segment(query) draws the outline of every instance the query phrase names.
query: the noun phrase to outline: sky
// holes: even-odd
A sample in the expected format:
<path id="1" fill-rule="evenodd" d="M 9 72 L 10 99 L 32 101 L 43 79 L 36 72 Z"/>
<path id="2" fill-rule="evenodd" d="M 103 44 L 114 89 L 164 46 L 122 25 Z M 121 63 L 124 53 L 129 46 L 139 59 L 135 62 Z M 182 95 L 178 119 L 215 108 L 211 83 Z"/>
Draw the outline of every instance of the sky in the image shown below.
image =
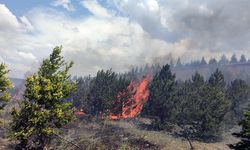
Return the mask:
<path id="1" fill-rule="evenodd" d="M 247 57 L 250 56 L 250 10 L 250 0 L 141 0 L 0 0 L 0 62 L 6 63 L 10 70 L 10 77 L 24 78 L 25 74 L 36 71 L 44 58 L 48 57 L 54 47 L 58 45 L 63 45 L 63 57 L 68 61 L 73 60 L 75 65 L 70 72 L 74 75 L 94 75 L 98 70 L 112 68 L 114 71 L 121 72 L 129 70 L 133 66 L 140 66 L 146 64 L 159 63 L 163 64 L 169 62 L 172 58 L 175 62 L 179 57 L 184 62 L 200 59 L 203 55 L 207 59 L 214 57 L 219 59 L 224 53 L 229 59 L 234 52 L 239 57 L 244 53 Z"/>

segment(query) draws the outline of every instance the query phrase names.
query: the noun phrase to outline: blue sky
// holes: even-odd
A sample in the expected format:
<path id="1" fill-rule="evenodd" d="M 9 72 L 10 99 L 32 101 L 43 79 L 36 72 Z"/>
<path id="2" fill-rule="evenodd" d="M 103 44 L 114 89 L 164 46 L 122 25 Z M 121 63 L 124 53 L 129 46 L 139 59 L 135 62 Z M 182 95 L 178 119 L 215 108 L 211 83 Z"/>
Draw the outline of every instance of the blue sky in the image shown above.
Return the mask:
<path id="1" fill-rule="evenodd" d="M 82 7 L 79 5 L 80 1 L 78 0 L 74 0 L 70 1 L 70 4 L 73 6 L 74 10 L 70 11 L 69 11 L 66 9 L 61 5 L 60 4 L 57 8 L 55 5 L 56 1 L 50 0 L 2 0 L 1 3 L 6 5 L 16 16 L 20 16 L 24 15 L 31 10 L 35 8 L 49 8 L 64 12 L 68 15 L 73 16 L 71 17 L 76 17 L 90 15 L 89 11 L 86 8 Z"/>
<path id="2" fill-rule="evenodd" d="M 250 38 L 250 13 L 248 10 L 250 6 L 250 1 L 246 0 L 135 0 L 26 0 L 0 0 L 0 62 L 6 63 L 9 67 L 11 71 L 9 76 L 23 78 L 27 72 L 34 72 L 44 58 L 48 56 L 56 45 L 64 45 L 63 54 L 67 60 L 73 60 L 75 64 L 72 70 L 72 74 L 81 75 L 95 74 L 97 70 L 111 68 L 115 71 L 123 72 L 131 68 L 132 66 L 156 63 L 164 64 L 172 60 L 176 61 L 179 57 L 186 62 L 193 60 L 200 59 L 203 55 L 207 60 L 214 56 L 218 60 L 224 53 L 228 58 L 235 52 L 238 57 L 243 53 L 249 56 L 250 43 L 248 39 Z"/>

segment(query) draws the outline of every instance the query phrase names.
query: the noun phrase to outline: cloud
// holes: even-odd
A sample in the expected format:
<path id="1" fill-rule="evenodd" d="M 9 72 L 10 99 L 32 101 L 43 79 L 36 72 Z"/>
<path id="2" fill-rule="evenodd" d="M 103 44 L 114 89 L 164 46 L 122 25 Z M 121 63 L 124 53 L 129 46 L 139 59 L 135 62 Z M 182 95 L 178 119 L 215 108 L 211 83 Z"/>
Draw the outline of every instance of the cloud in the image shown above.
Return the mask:
<path id="1" fill-rule="evenodd" d="M 71 0 L 54 0 L 54 3 L 53 1 L 52 5 L 58 7 L 56 6 L 61 6 L 67 10 L 70 11 L 75 11 L 75 9 L 71 2 Z"/>
<path id="2" fill-rule="evenodd" d="M 248 40 L 250 37 L 250 14 L 248 10 L 250 2 L 243 0 L 236 2 L 232 0 L 220 0 L 222 1 L 208 0 L 203 1 L 195 0 L 176 0 L 172 1 L 156 0 L 140 0 L 136 1 L 128 0 L 109 0 L 109 7 L 97 0 L 85 0 L 81 2 L 81 6 L 87 9 L 92 14 L 82 17 L 71 17 L 66 12 L 51 8 L 34 8 L 21 17 L 16 16 L 4 5 L 0 5 L 0 51 L 2 59 L 10 66 L 12 76 L 22 77 L 25 72 L 39 65 L 42 59 L 48 56 L 56 45 L 64 45 L 63 54 L 67 60 L 73 60 L 75 63 L 72 69 L 72 74 L 82 75 L 95 74 L 97 70 L 113 68 L 113 70 L 121 72 L 127 70 L 134 65 L 142 65 L 155 62 L 164 63 L 169 62 L 171 57 L 175 60 L 180 56 L 183 62 L 199 59 L 203 56 L 208 58 L 213 57 L 219 58 L 224 53 L 228 56 L 236 52 L 240 55 L 242 53 L 249 55 L 250 42 Z"/>
<path id="3" fill-rule="evenodd" d="M 13 76 L 17 76 L 21 77 L 24 72 L 24 71 L 28 71 L 27 66 L 31 65 L 34 61 L 37 61 L 35 56 L 32 55 L 34 46 L 30 41 L 33 39 L 28 36 L 30 32 L 33 28 L 31 24 L 28 19 L 24 16 L 17 18 L 5 5 L 1 4 L 0 5 L 0 17 L 1 15 L 0 22 L 0 47 L 1 61 L 5 62 L 7 65 L 11 66 L 11 75 Z M 20 69 L 16 69 L 19 68 L 20 66 Z M 21 70 L 20 72 L 18 71 Z"/>
<path id="4" fill-rule="evenodd" d="M 18 52 L 18 55 L 23 59 L 27 59 L 25 60 L 29 59 L 27 60 L 37 61 L 36 58 L 32 53 L 28 52 Z"/>
<path id="5" fill-rule="evenodd" d="M 111 3 L 116 7 L 118 11 L 127 16 L 133 21 L 138 22 L 146 32 L 147 32 L 154 38 L 156 38 L 170 42 L 175 42 L 178 37 L 177 33 L 172 32 L 162 21 L 161 15 L 162 11 L 162 9 L 158 2 L 155 0 L 140 0 L 136 1 L 132 0 L 116 0 L 118 1 L 113 0 Z"/>
<path id="6" fill-rule="evenodd" d="M 95 0 L 83 0 L 81 3 L 83 7 L 87 8 L 94 16 L 102 18 L 110 18 L 112 16 L 108 10 L 103 7 Z"/>
<path id="7" fill-rule="evenodd" d="M 18 20 L 17 20 L 16 16 L 13 15 L 10 11 L 4 4 L 0 4 L 0 14 L 1 12 L 0 23 L 1 21 L 0 27 L 1 29 L 6 28 L 6 30 L 10 31 L 13 30 L 17 29 L 19 26 Z"/>

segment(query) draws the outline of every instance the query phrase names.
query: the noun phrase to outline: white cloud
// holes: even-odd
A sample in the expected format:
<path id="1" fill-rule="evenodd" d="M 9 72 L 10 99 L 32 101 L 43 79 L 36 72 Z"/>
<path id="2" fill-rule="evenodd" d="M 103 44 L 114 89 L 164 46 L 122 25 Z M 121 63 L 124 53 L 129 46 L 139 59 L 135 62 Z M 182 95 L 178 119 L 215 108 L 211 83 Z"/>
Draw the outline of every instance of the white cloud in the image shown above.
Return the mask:
<path id="1" fill-rule="evenodd" d="M 84 7 L 88 9 L 94 16 L 102 18 L 110 18 L 112 16 L 108 11 L 108 10 L 103 7 L 95 0 L 83 0 L 81 3 L 83 6 Z"/>
<path id="2" fill-rule="evenodd" d="M 29 60 L 37 62 L 37 60 L 35 56 L 30 52 L 20 52 L 22 51 L 18 52 L 18 54 L 21 58 L 22 59 Z"/>
<path id="3" fill-rule="evenodd" d="M 30 37 L 29 33 L 33 30 L 33 27 L 26 16 L 23 16 L 18 19 L 17 18 L 5 5 L 1 4 L 0 5 L 0 47 L 1 61 L 3 61 L 8 65 L 10 66 L 11 72 L 10 71 L 11 76 L 20 77 L 26 72 L 32 63 L 37 61 L 35 57 L 35 56 L 32 55 L 33 48 L 36 48 L 32 42 L 31 42 L 34 37 Z"/>
<path id="4" fill-rule="evenodd" d="M 4 4 L 0 4 L 0 15 L 1 13 L 0 22 L 0 28 L 3 29 L 1 28 L 6 28 L 6 30 L 10 30 L 17 29 L 19 26 L 18 20 L 17 19 Z"/>
<path id="5" fill-rule="evenodd" d="M 75 11 L 75 9 L 71 2 L 71 0 L 53 0 L 55 1 L 51 4 L 54 6 L 61 6 L 67 10 L 70 11 Z"/>
<path id="6" fill-rule="evenodd" d="M 35 29 L 34 28 L 30 22 L 27 18 L 26 16 L 22 16 L 21 18 L 20 16 L 20 20 L 22 24 L 27 31 L 31 31 Z"/>

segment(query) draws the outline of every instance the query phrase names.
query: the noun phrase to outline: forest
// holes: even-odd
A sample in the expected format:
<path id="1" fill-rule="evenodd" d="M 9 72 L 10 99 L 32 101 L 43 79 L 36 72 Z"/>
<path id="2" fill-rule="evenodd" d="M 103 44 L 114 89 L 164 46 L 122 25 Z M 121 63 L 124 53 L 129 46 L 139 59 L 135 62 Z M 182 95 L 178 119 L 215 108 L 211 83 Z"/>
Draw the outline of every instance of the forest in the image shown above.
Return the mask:
<path id="1" fill-rule="evenodd" d="M 232 71 L 232 66 L 244 67 L 248 67 L 249 63 L 243 54 L 238 61 L 234 53 L 229 61 L 224 54 L 219 61 L 213 58 L 206 62 L 204 57 L 199 61 L 194 61 L 190 63 L 181 63 L 180 59 L 174 64 L 172 60 L 166 60 L 170 62 L 163 65 L 158 64 L 148 65 L 141 67 L 134 67 L 130 71 L 123 73 L 119 73 L 115 72 L 111 69 L 98 71 L 95 76 L 78 76 L 72 77 L 69 73 L 70 69 L 73 65 L 73 62 L 66 62 L 61 54 L 62 48 L 63 47 L 59 46 L 54 48 L 50 56 L 46 59 L 44 59 L 38 71 L 25 79 L 25 87 L 23 90 L 22 96 L 14 99 L 13 97 L 17 91 L 13 90 L 13 85 L 7 75 L 9 71 L 7 67 L 3 62 L 0 66 L 0 107 L 2 111 L 1 116 L 1 138 L 9 139 L 9 149 L 60 149 L 65 148 L 63 141 L 70 145 L 72 149 L 163 149 L 160 145 L 150 143 L 148 139 L 135 137 L 129 139 L 125 142 L 121 141 L 121 137 L 113 137 L 118 132 L 129 137 L 131 133 L 129 134 L 119 128 L 116 124 L 123 123 L 131 123 L 141 130 L 148 132 L 155 132 L 169 134 L 174 137 L 183 139 L 189 142 L 190 149 L 200 149 L 191 144 L 195 141 L 206 143 L 215 143 L 223 140 L 223 133 L 227 132 L 236 127 L 241 127 L 240 131 L 231 133 L 238 138 L 238 142 L 232 143 L 228 143 L 225 147 L 233 149 L 250 149 L 250 138 L 249 134 L 250 126 L 250 111 L 249 107 L 250 87 L 249 73 L 240 71 L 238 74 Z M 72 129 L 83 134 L 88 134 L 80 130 L 82 126 L 92 124 L 91 129 L 98 128 L 95 126 L 104 126 L 95 136 L 101 139 L 101 144 L 90 140 L 89 136 L 83 137 L 79 136 L 73 140 L 67 138 Z M 188 72 L 193 75 L 182 78 Z M 199 68 L 207 68 L 205 73 Z M 103 134 L 109 135 L 107 140 Z M 55 139 L 61 140 L 55 144 Z"/>

